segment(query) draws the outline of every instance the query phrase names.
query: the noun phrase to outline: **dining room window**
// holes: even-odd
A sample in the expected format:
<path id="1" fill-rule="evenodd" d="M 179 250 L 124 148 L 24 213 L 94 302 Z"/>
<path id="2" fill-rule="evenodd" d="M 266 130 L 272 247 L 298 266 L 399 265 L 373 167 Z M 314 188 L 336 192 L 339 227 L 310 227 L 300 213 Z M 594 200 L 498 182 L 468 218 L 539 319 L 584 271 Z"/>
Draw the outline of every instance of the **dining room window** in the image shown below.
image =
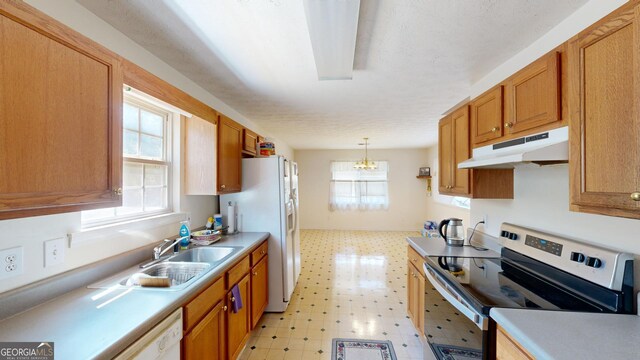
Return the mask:
<path id="1" fill-rule="evenodd" d="M 330 210 L 386 210 L 389 206 L 388 183 L 388 175 L 389 167 L 387 161 L 374 161 L 377 165 L 377 169 L 355 169 L 356 161 L 331 161 L 331 168 L 330 197 Z"/>

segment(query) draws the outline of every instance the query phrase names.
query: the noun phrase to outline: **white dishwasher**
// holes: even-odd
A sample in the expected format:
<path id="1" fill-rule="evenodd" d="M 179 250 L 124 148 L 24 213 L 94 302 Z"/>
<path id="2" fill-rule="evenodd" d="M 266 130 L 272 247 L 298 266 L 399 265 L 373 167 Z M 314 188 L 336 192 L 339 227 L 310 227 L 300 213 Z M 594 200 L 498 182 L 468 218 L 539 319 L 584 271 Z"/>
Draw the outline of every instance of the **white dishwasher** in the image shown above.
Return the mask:
<path id="1" fill-rule="evenodd" d="M 117 360 L 133 359 L 140 360 L 173 360 L 180 359 L 180 341 L 182 338 L 182 328 L 183 324 L 182 317 L 182 309 L 181 307 L 144 335 L 115 358 Z"/>

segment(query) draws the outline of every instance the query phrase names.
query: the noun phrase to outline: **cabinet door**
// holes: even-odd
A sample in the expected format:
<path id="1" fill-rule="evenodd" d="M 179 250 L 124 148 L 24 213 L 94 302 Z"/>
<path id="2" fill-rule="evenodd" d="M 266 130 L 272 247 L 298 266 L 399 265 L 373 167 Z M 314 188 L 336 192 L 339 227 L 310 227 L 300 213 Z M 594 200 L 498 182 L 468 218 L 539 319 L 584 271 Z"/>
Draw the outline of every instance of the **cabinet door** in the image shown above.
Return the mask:
<path id="1" fill-rule="evenodd" d="M 241 161 L 242 139 L 242 133 L 243 127 L 224 115 L 220 115 L 218 127 L 218 155 L 217 178 L 218 193 L 222 194 L 241 191 L 241 182 L 242 166 Z"/>
<path id="2" fill-rule="evenodd" d="M 238 357 L 249 336 L 251 327 L 250 320 L 250 276 L 247 274 L 237 283 L 240 289 L 240 293 L 242 298 L 243 306 L 237 313 L 234 313 L 232 309 L 233 296 L 231 292 L 229 292 L 227 298 L 228 302 L 227 319 L 227 338 L 228 358 L 232 360 Z"/>
<path id="3" fill-rule="evenodd" d="M 569 43 L 570 97 L 570 181 L 572 209 L 603 214 L 640 218 L 639 205 L 640 201 L 640 171 L 640 144 L 639 140 L 640 88 L 640 44 L 638 19 L 640 8 L 632 3 L 626 5 L 578 35 Z"/>
<path id="4" fill-rule="evenodd" d="M 407 266 L 407 310 L 409 317 L 414 325 L 416 327 L 415 316 L 416 300 L 414 295 L 415 293 L 415 282 L 413 281 L 415 274 L 414 268 L 409 260 Z"/>
<path id="5" fill-rule="evenodd" d="M 471 121 L 472 139 L 474 144 L 478 144 L 502 137 L 503 133 L 503 86 L 499 86 L 482 95 L 474 100 L 471 105 Z"/>
<path id="6" fill-rule="evenodd" d="M 268 255 L 262 258 L 251 270 L 251 325 L 252 330 L 256 326 L 268 304 Z"/>
<path id="7" fill-rule="evenodd" d="M 257 155 L 257 150 L 258 138 L 257 134 L 248 129 L 244 128 L 243 131 L 243 153 L 253 156 Z"/>
<path id="8" fill-rule="evenodd" d="M 191 331 L 182 339 L 183 353 L 183 358 L 189 360 L 189 359 L 198 360 L 203 359 L 220 360 L 225 359 L 225 325 L 224 320 L 225 308 L 224 301 L 220 301 Z"/>
<path id="9" fill-rule="evenodd" d="M 453 129 L 451 116 L 442 119 L 439 124 L 439 140 L 438 144 L 439 148 L 439 164 L 438 185 L 440 193 L 448 193 L 453 185 L 453 166 L 452 168 L 453 160 Z"/>
<path id="10" fill-rule="evenodd" d="M 407 290 L 408 312 L 414 326 L 420 335 L 424 335 L 424 292 L 425 288 L 424 277 L 409 261 L 408 266 Z"/>
<path id="11" fill-rule="evenodd" d="M 452 162 L 451 167 L 453 176 L 451 193 L 462 195 L 468 195 L 470 191 L 469 187 L 470 179 L 470 170 L 466 169 L 458 169 L 457 164 L 470 158 L 469 128 L 469 115 L 468 106 L 466 105 L 452 113 L 451 118 L 453 150 Z"/>
<path id="12" fill-rule="evenodd" d="M 4 1 L 0 3 L 0 57 L 0 175 L 0 219 L 14 218 L 117 206 L 121 205 L 122 133 L 122 74 L 119 61 L 115 55 L 22 2 Z"/>
<path id="13" fill-rule="evenodd" d="M 560 53 L 553 51 L 525 68 L 510 79 L 505 91 L 508 103 L 505 110 L 507 119 L 504 126 L 510 134 L 517 133 L 561 120 L 560 83 Z"/>
<path id="14" fill-rule="evenodd" d="M 527 352 L 520 344 L 513 339 L 511 337 L 503 328 L 498 325 L 496 332 L 496 360 L 531 360 L 535 358 Z"/>
<path id="15" fill-rule="evenodd" d="M 182 119 L 185 123 L 185 166 L 184 176 L 185 184 L 185 195 L 216 195 L 216 165 L 217 161 L 216 144 L 216 126 L 215 124 L 195 116 L 188 118 L 183 116 Z"/>
<path id="16" fill-rule="evenodd" d="M 417 302 L 415 308 L 415 315 L 417 319 L 417 327 L 419 335 L 424 337 L 425 321 L 425 299 L 426 281 L 426 277 L 422 273 L 422 271 L 416 271 L 416 280 L 417 296 L 416 298 Z"/>

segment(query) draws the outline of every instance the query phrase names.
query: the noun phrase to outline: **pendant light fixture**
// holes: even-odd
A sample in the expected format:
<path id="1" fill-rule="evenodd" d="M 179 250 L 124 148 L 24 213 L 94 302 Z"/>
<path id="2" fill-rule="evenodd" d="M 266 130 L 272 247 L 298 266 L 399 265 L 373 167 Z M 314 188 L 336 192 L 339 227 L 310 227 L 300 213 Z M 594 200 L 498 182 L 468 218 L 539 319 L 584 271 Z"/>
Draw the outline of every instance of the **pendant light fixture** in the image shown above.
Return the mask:
<path id="1" fill-rule="evenodd" d="M 377 169 L 377 164 L 374 162 L 368 159 L 368 137 L 363 138 L 365 142 L 357 144 L 360 145 L 364 145 L 365 147 L 365 156 L 363 160 L 357 162 L 354 166 L 355 169 L 362 170 L 373 170 Z"/>

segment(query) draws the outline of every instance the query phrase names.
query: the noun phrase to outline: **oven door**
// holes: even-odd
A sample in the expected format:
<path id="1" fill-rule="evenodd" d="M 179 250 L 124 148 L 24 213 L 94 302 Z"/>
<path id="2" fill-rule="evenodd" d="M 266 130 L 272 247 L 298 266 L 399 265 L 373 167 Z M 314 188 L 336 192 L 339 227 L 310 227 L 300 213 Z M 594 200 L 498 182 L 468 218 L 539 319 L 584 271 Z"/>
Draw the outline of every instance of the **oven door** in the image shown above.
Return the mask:
<path id="1" fill-rule="evenodd" d="M 471 307 L 447 282 L 442 276 L 426 262 L 423 268 L 425 276 L 428 280 L 425 293 L 425 332 L 427 340 L 437 359 L 445 359 L 447 355 L 453 353 L 463 356 L 467 352 L 482 353 L 483 358 L 487 358 L 484 350 L 488 334 L 489 319 Z"/>

